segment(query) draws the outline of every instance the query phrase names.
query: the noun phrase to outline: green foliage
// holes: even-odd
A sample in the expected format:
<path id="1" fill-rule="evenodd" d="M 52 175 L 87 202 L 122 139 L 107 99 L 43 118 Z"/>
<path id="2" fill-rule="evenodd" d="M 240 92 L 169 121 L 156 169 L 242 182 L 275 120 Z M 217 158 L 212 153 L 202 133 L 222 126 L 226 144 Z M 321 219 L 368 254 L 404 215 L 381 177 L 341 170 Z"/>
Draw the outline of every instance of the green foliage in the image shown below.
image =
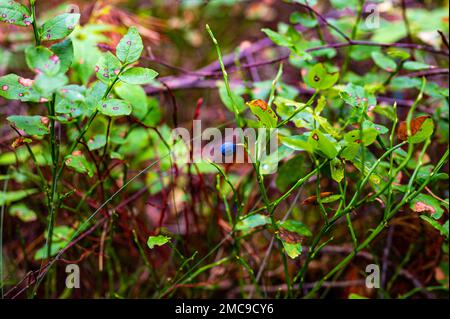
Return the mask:
<path id="1" fill-rule="evenodd" d="M 18 218 L 23 222 L 32 222 L 37 220 L 37 216 L 35 212 L 32 210 L 26 205 L 22 203 L 17 203 L 19 204 L 14 204 L 9 207 L 9 214 Z"/>
<path id="2" fill-rule="evenodd" d="M 251 111 L 258 119 L 262 127 L 270 128 L 274 128 L 277 126 L 278 118 L 274 111 L 272 110 L 271 106 L 266 103 L 265 101 L 261 100 L 254 100 L 246 103 L 249 107 Z"/>
<path id="3" fill-rule="evenodd" d="M 140 57 L 144 47 L 143 46 L 142 40 L 136 28 L 134 27 L 130 27 L 126 35 L 121 39 L 116 48 L 116 52 L 117 56 L 121 62 L 127 65 L 136 62 Z"/>
<path id="4" fill-rule="evenodd" d="M 15 74 L 10 74 L 0 77 L 0 96 L 1 96 L 7 99 L 15 100 L 19 100 L 25 102 L 38 102 L 41 97 L 37 92 L 33 90 L 32 86 L 34 82 L 33 80 L 24 78 L 19 76 Z"/>
<path id="5" fill-rule="evenodd" d="M 67 226 L 58 226 L 53 229 L 52 242 L 50 249 L 50 256 L 54 256 L 62 249 L 66 247 L 69 243 L 69 241 L 74 233 L 73 229 Z M 34 260 L 40 260 L 45 258 L 47 254 L 47 248 L 45 245 L 38 250 L 37 250 L 34 256 Z"/>
<path id="6" fill-rule="evenodd" d="M 260 214 L 254 214 L 247 217 L 245 217 L 238 222 L 236 224 L 236 230 L 245 231 L 247 231 L 253 229 L 253 228 L 270 224 L 270 218 L 267 216 Z"/>
<path id="7" fill-rule="evenodd" d="M 339 74 L 337 72 L 333 73 L 329 73 L 324 66 L 324 65 L 319 63 L 312 67 L 309 71 L 306 80 L 309 85 L 313 88 L 317 90 L 325 90 L 330 88 L 337 82 L 339 78 Z"/>
<path id="8" fill-rule="evenodd" d="M 312 233 L 306 225 L 299 221 L 289 219 L 279 223 L 279 227 L 280 227 L 289 231 L 292 232 L 296 233 L 301 236 L 308 236 L 306 237 L 312 236 Z"/>
<path id="9" fill-rule="evenodd" d="M 54 76 L 59 72 L 61 64 L 58 56 L 48 49 L 39 45 L 38 47 L 29 47 L 25 52 L 26 56 L 26 60 L 29 68 L 38 74 L 44 74 L 50 76 Z"/>
<path id="10" fill-rule="evenodd" d="M 101 113 L 108 116 L 114 117 L 127 115 L 131 114 L 132 109 L 130 103 L 126 101 L 117 99 L 108 99 L 110 100 L 100 101 L 97 106 L 97 110 Z"/>
<path id="11" fill-rule="evenodd" d="M 18 2 L 10 0 L 0 0 L 0 22 L 4 22 L 16 25 L 25 27 L 30 26 L 33 21 L 31 14 L 28 8 L 22 4 Z"/>
<path id="12" fill-rule="evenodd" d="M 119 78 L 123 81 L 130 84 L 135 84 L 139 85 L 148 84 L 159 74 L 155 71 L 147 68 L 133 67 L 120 74 Z"/>
<path id="13" fill-rule="evenodd" d="M 10 116 L 6 119 L 11 123 L 17 128 L 24 131 L 26 134 L 31 135 L 41 136 L 45 135 L 49 133 L 48 125 L 48 119 L 41 116 Z"/>
<path id="14" fill-rule="evenodd" d="M 97 78 L 101 81 L 107 84 L 108 83 L 114 81 L 121 71 L 122 65 L 118 58 L 115 55 L 108 51 L 108 52 L 104 53 L 98 62 L 97 66 L 95 68 Z"/>
<path id="15" fill-rule="evenodd" d="M 309 134 L 308 138 L 308 142 L 314 152 L 317 152 L 322 155 L 330 159 L 335 158 L 339 151 L 338 145 L 331 137 L 327 137 L 326 135 L 322 133 L 318 130 L 314 130 Z"/>
<path id="16" fill-rule="evenodd" d="M 0 205 L 10 204 L 11 203 L 19 201 L 29 196 L 38 192 L 38 189 L 26 189 L 28 190 L 11 191 L 5 192 L 1 192 L 0 195 Z"/>
<path id="17" fill-rule="evenodd" d="M 38 32 L 39 36 L 42 41 L 48 41 L 59 40 L 64 38 L 71 34 L 78 23 L 80 18 L 80 14 L 76 13 L 66 13 L 55 17 L 47 21 L 40 27 Z"/>
<path id="18" fill-rule="evenodd" d="M 398 254 L 389 255 L 392 269 L 407 269 L 411 260 L 429 262 L 426 257 L 416 258 L 416 240 L 429 245 L 430 238 L 443 237 L 432 243 L 433 252 L 448 251 L 448 189 L 443 186 L 448 179 L 448 94 L 444 76 L 447 65 L 444 39 L 448 31 L 448 14 L 430 2 L 419 8 L 382 7 L 379 27 L 370 29 L 362 1 L 333 0 L 323 7 L 318 1 L 288 1 L 281 6 L 292 8 L 289 21 L 274 24 L 279 2 L 244 3 L 232 1 L 182 1 L 180 13 L 188 7 L 198 10 L 164 23 L 164 39 L 145 62 L 160 67 L 169 81 L 158 82 L 158 72 L 139 62 L 145 46 L 136 26 L 126 30 L 114 23 L 134 21 L 145 34 L 146 45 L 157 43 L 159 28 L 153 28 L 147 12 L 132 13 L 135 3 L 127 6 L 130 11 L 104 25 L 103 15 L 116 15 L 121 9 L 107 6 L 80 21 L 80 13 L 63 13 L 63 6 L 36 15 L 35 0 L 26 5 L 11 0 L 0 0 L 0 22 L 9 23 L 0 50 L 0 95 L 5 117 L 5 134 L 0 159 L 2 188 L 0 206 L 5 206 L 6 230 L 0 237 L 21 235 L 1 248 L 8 258 L 0 267 L 17 258 L 19 270 L 59 261 L 52 258 L 72 243 L 67 259 L 79 258 L 88 269 L 103 269 L 106 277 L 88 284 L 101 288 L 94 296 L 123 297 L 139 292 L 139 296 L 168 297 L 221 296 L 217 288 L 224 272 L 231 285 L 230 296 L 282 296 L 287 298 L 328 296 L 329 289 L 320 289 L 323 282 L 356 277 L 347 264 L 362 265 L 354 252 L 371 253 L 377 261 L 384 252 L 388 226 L 398 214 L 412 220 L 406 237 L 401 226 L 394 231 L 413 248 L 409 253 L 391 242 Z M 190 118 L 206 120 L 209 126 L 268 129 L 279 142 L 277 151 L 267 156 L 256 155 L 254 163 L 185 162 L 194 152 L 189 143 L 171 135 L 176 124 L 190 130 Z M 242 10 L 247 20 L 239 24 L 239 30 L 258 30 L 260 25 L 277 25 L 277 31 L 263 29 L 257 36 L 266 36 L 273 42 L 272 46 L 241 33 L 234 38 L 236 26 L 231 23 L 223 26 L 225 10 Z M 58 273 L 42 269 L 42 279 L 28 296 L 68 297 L 68 289 L 59 296 Z M 387 283 L 377 296 L 395 298 L 409 284 L 395 286 L 397 273 L 387 274 Z M 259 135 L 255 141 L 235 142 L 239 150 L 267 148 L 268 142 Z M 218 36 L 207 26 L 215 52 L 194 28 L 209 19 Z M 263 279 L 265 287 L 274 284 L 286 287 L 272 295 L 269 289 L 259 289 Z M 218 61 L 196 71 L 188 66 L 212 61 L 216 52 Z M 258 14 L 264 17 L 255 27 L 246 28 Z M 238 48 L 220 47 L 222 43 L 243 43 Z M 343 298 L 362 299 L 363 295 L 345 294 Z M 303 285 L 310 280 L 317 282 L 311 290 Z M 156 7 L 148 12 L 165 17 Z M 144 278 L 149 284 L 133 289 Z M 146 247 L 139 241 L 149 235 Z M 115 48 L 116 36 L 124 34 Z M 94 255 L 95 263 L 85 262 Z"/>
<path id="19" fill-rule="evenodd" d="M 156 246 L 162 246 L 170 242 L 171 238 L 167 236 L 161 235 L 157 235 L 159 236 L 149 236 L 148 240 L 147 241 L 147 246 L 151 249 L 152 249 Z"/>
<path id="20" fill-rule="evenodd" d="M 373 52 L 371 55 L 374 62 L 377 66 L 389 72 L 393 72 L 396 69 L 397 65 L 394 60 L 393 60 L 384 54 L 380 52 Z"/>
<path id="21" fill-rule="evenodd" d="M 65 164 L 70 168 L 80 173 L 86 174 L 90 177 L 94 176 L 93 175 L 93 171 L 92 164 L 81 154 L 70 154 L 72 155 L 67 155 L 65 158 Z"/>

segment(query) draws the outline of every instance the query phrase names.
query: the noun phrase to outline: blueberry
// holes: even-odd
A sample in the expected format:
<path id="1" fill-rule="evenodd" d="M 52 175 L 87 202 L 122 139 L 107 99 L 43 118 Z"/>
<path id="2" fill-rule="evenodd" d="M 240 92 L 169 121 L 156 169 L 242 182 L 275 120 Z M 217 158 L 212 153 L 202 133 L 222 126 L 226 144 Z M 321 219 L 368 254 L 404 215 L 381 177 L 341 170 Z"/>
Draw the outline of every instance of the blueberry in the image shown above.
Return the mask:
<path id="1" fill-rule="evenodd" d="M 236 149 L 236 144 L 230 142 L 226 142 L 221 145 L 221 152 L 223 156 L 225 156 L 230 155 L 235 153 Z"/>

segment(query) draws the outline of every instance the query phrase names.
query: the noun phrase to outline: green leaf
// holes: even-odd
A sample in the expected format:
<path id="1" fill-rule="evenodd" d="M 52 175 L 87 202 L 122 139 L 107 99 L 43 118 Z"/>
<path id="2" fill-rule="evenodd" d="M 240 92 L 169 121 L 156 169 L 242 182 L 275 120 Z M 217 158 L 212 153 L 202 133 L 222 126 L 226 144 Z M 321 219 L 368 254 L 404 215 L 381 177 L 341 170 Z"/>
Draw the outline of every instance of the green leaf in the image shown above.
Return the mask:
<path id="1" fill-rule="evenodd" d="M 65 158 L 65 165 L 69 167 L 80 173 L 85 174 L 86 174 L 90 177 L 94 176 L 93 175 L 93 170 L 92 166 L 82 154 L 78 154 L 74 153 L 75 154 L 67 155 Z"/>
<path id="2" fill-rule="evenodd" d="M 132 108 L 132 115 L 139 119 L 143 119 L 148 112 L 148 107 L 147 96 L 144 89 L 141 86 L 137 85 L 128 84 L 123 82 L 119 82 L 115 87 L 114 90 L 117 95 L 122 99 L 127 101 L 131 104 Z"/>
<path id="3" fill-rule="evenodd" d="M 281 34 L 269 29 L 265 28 L 264 27 L 261 31 L 265 33 L 274 43 L 280 46 L 290 47 L 292 44 L 289 38 L 284 35 Z"/>
<path id="4" fill-rule="evenodd" d="M 306 151 L 312 153 L 314 149 L 313 149 L 312 145 L 308 142 L 308 136 L 304 135 L 295 135 L 293 136 L 280 136 L 280 138 L 279 138 L 283 145 L 285 145 L 290 148 L 296 150 L 302 151 Z"/>
<path id="5" fill-rule="evenodd" d="M 351 143 L 355 142 L 359 144 L 361 142 L 361 138 L 364 145 L 367 146 L 373 143 L 376 139 L 378 135 L 378 131 L 374 128 L 370 127 L 370 128 L 363 129 L 362 134 L 361 136 L 361 130 L 354 130 L 347 132 L 344 136 L 344 140 L 349 143 Z"/>
<path id="6" fill-rule="evenodd" d="M 294 259 L 301 255 L 302 251 L 302 244 L 300 243 L 288 243 L 282 240 L 282 243 L 285 250 L 288 256 L 292 259 Z"/>
<path id="7" fill-rule="evenodd" d="M 320 90 L 325 90 L 330 88 L 338 81 L 339 77 L 339 73 L 328 73 L 323 64 L 319 63 L 312 67 L 309 71 L 307 75 L 306 82 L 313 88 Z"/>
<path id="8" fill-rule="evenodd" d="M 305 51 L 308 47 L 308 42 L 304 40 L 301 34 L 292 26 L 288 26 L 285 31 L 284 34 L 278 33 L 269 29 L 262 29 L 262 33 L 263 32 L 276 44 L 280 46 L 288 47 L 291 51 L 304 60 L 312 58 L 310 57 L 312 56 Z"/>
<path id="9" fill-rule="evenodd" d="M 142 41 L 141 37 L 139 33 L 135 27 L 130 27 L 127 34 L 122 38 L 116 48 L 116 54 L 120 61 L 121 61 L 125 64 L 129 64 L 137 61 L 140 57 L 144 47 Z"/>
<path id="10" fill-rule="evenodd" d="M 390 48 L 387 50 L 387 54 L 391 57 L 395 59 L 406 60 L 409 58 L 410 58 L 410 54 L 404 50 L 396 48 Z"/>
<path id="11" fill-rule="evenodd" d="M 389 132 L 389 129 L 382 125 L 376 124 L 368 120 L 365 120 L 362 125 L 364 128 L 365 129 L 370 128 L 374 128 L 378 133 L 379 134 L 385 134 Z"/>
<path id="12" fill-rule="evenodd" d="M 57 55 L 48 49 L 42 46 L 35 47 L 31 46 L 26 49 L 25 53 L 26 57 L 26 61 L 29 68 L 39 75 L 43 73 L 49 76 L 56 75 L 59 71 L 61 66 L 60 59 Z"/>
<path id="13" fill-rule="evenodd" d="M 403 64 L 403 68 L 407 70 L 411 70 L 414 71 L 430 69 L 432 67 L 429 65 L 421 62 L 413 61 L 408 61 Z"/>
<path id="14" fill-rule="evenodd" d="M 312 28 L 318 25 L 318 21 L 310 15 L 306 13 L 294 12 L 293 12 L 290 17 L 290 22 L 294 24 L 300 24 L 306 27 L 307 28 Z"/>
<path id="15" fill-rule="evenodd" d="M 434 124 L 433 119 L 430 117 L 423 122 L 418 130 L 413 135 L 409 137 L 409 141 L 414 144 L 422 143 L 423 142 L 434 133 Z"/>
<path id="16" fill-rule="evenodd" d="M 246 108 L 245 100 L 243 99 L 241 95 L 245 94 L 245 88 L 242 86 L 237 86 L 232 89 L 232 90 L 231 94 L 236 105 L 237 110 L 240 112 L 244 111 Z M 225 85 L 223 81 L 219 82 L 218 86 L 219 90 L 219 95 L 222 102 L 227 108 L 229 110 L 234 113 L 233 104 L 229 96 Z"/>
<path id="17" fill-rule="evenodd" d="M 50 47 L 51 51 L 53 52 L 59 57 L 60 61 L 60 71 L 58 72 L 65 73 L 69 70 L 69 69 L 72 64 L 74 57 L 74 51 L 73 44 L 71 39 L 67 39 L 63 41 L 55 44 Z"/>
<path id="18" fill-rule="evenodd" d="M 338 183 L 340 183 L 344 177 L 344 170 L 345 168 L 343 162 L 337 158 L 334 158 L 330 163 L 330 167 L 332 179 Z"/>
<path id="19" fill-rule="evenodd" d="M 394 60 L 393 60 L 387 56 L 380 52 L 372 52 L 371 56 L 376 65 L 385 70 L 389 72 L 394 72 L 397 67 L 397 65 Z"/>
<path id="20" fill-rule="evenodd" d="M 357 143 L 353 142 L 352 143 L 348 143 L 343 149 L 340 155 L 340 157 L 346 160 L 353 160 L 356 156 L 361 146 Z"/>
<path id="21" fill-rule="evenodd" d="M 33 87 L 44 97 L 50 99 L 51 95 L 63 87 L 69 82 L 67 76 L 61 73 L 54 75 L 50 76 L 43 73 L 43 74 L 38 75 L 35 79 Z"/>
<path id="22" fill-rule="evenodd" d="M 448 239 L 449 237 L 449 221 L 447 220 L 444 225 L 442 225 L 437 221 L 433 219 L 426 215 L 420 215 L 420 218 L 426 221 L 434 228 L 440 232 L 440 234 L 444 236 Z"/>
<path id="23" fill-rule="evenodd" d="M 37 216 L 35 212 L 27 207 L 25 204 L 21 203 L 9 206 L 9 214 L 18 218 L 22 221 L 25 222 L 31 222 L 37 220 Z"/>
<path id="24" fill-rule="evenodd" d="M 75 27 L 78 23 L 80 18 L 80 14 L 76 13 L 66 13 L 55 17 L 45 22 L 39 29 L 39 34 L 42 41 L 50 41 L 62 39 L 69 35 L 73 31 Z"/>
<path id="25" fill-rule="evenodd" d="M 97 110 L 101 113 L 107 116 L 115 117 L 118 116 L 122 116 L 131 114 L 132 110 L 132 108 L 129 102 L 123 100 L 115 99 L 110 99 L 108 100 L 100 101 L 97 105 Z"/>
<path id="26" fill-rule="evenodd" d="M 260 226 L 263 226 L 270 223 L 270 218 L 267 216 L 260 214 L 253 214 L 240 220 L 236 225 L 236 230 L 245 231 L 247 231 Z"/>
<path id="27" fill-rule="evenodd" d="M 365 103 L 369 106 L 375 106 L 377 103 L 376 99 L 374 95 L 369 93 L 364 87 L 356 85 L 352 83 L 349 83 L 341 90 L 340 95 L 343 100 L 350 105 L 357 107 Z"/>
<path id="28" fill-rule="evenodd" d="M 293 220 L 288 219 L 279 223 L 279 227 L 283 228 L 291 232 L 293 232 L 301 236 L 306 236 L 308 237 L 312 236 L 312 233 L 306 225 L 299 221 Z"/>
<path id="29" fill-rule="evenodd" d="M 334 194 L 336 195 L 332 195 L 324 197 L 320 199 L 320 202 L 324 204 L 327 203 L 331 203 L 336 201 L 340 199 L 341 197 L 341 195 L 339 194 Z"/>
<path id="30" fill-rule="evenodd" d="M 8 75 L 0 77 L 0 96 L 12 100 L 20 100 L 26 102 L 28 101 L 37 102 L 40 100 L 40 96 L 32 87 L 34 82 L 33 80 L 20 77 L 14 74 L 8 74 Z"/>
<path id="31" fill-rule="evenodd" d="M 109 83 L 109 82 L 114 80 L 119 74 L 122 67 L 121 62 L 112 53 L 108 51 L 102 55 L 97 64 L 95 68 L 96 75 L 99 80 L 105 83 Z"/>
<path id="32" fill-rule="evenodd" d="M 171 239 L 170 237 L 162 235 L 157 235 L 159 236 L 149 236 L 148 241 L 147 239 L 147 244 L 150 249 L 152 249 L 156 246 L 162 246 L 169 242 Z"/>
<path id="33" fill-rule="evenodd" d="M 306 154 L 301 153 L 296 156 L 290 159 L 286 162 L 282 164 L 278 171 L 278 174 L 276 180 L 276 185 L 281 192 L 285 192 L 291 186 L 310 171 L 311 168 Z M 305 142 L 308 146 L 307 142 Z"/>
<path id="34" fill-rule="evenodd" d="M 152 80 L 158 76 L 158 72 L 155 71 L 151 69 L 138 67 L 133 67 L 120 74 L 119 77 L 121 80 L 129 84 L 133 84 L 140 85 L 147 84 L 151 83 Z"/>
<path id="35" fill-rule="evenodd" d="M 31 195 L 36 193 L 39 191 L 36 189 L 29 189 L 25 190 L 13 191 L 5 192 L 1 191 L 0 194 L 0 205 L 8 205 L 13 202 L 19 201 L 30 196 Z"/>
<path id="36" fill-rule="evenodd" d="M 29 26 L 33 23 L 33 19 L 29 10 L 26 6 L 19 3 L 15 1 L 9 0 L 0 0 L 0 22 L 4 22 L 20 26 Z"/>
<path id="37" fill-rule="evenodd" d="M 106 136 L 103 134 L 98 134 L 100 135 L 96 135 L 87 142 L 88 147 L 91 151 L 99 149 L 103 147 L 106 143 Z"/>
<path id="38" fill-rule="evenodd" d="M 315 130 L 310 133 L 310 134 L 308 138 L 308 142 L 311 146 L 314 151 L 317 151 L 325 156 L 330 159 L 335 158 L 338 153 L 337 143 L 332 141 L 330 136 L 330 138 L 329 138 L 319 131 Z"/>
<path id="39" fill-rule="evenodd" d="M 101 101 L 102 101 L 103 97 L 106 92 L 107 88 L 107 85 L 101 81 L 97 81 L 87 90 L 86 97 L 86 104 L 88 108 L 92 112 L 96 110 L 97 104 Z"/>
<path id="40" fill-rule="evenodd" d="M 70 240 L 75 230 L 67 226 L 58 226 L 53 229 L 52 239 L 52 243 L 50 249 L 50 256 L 54 256 L 62 249 L 66 247 Z M 47 246 L 45 245 L 35 252 L 34 259 L 39 260 L 47 257 Z M 47 231 L 45 234 L 45 238 L 47 238 Z"/>
<path id="41" fill-rule="evenodd" d="M 56 104 L 55 108 L 57 113 L 66 114 L 70 114 L 71 117 L 77 117 L 83 114 L 85 102 L 85 97 L 84 95 L 86 90 L 83 86 L 73 85 L 68 85 L 63 87 L 57 92 L 56 99 Z"/>
<path id="42" fill-rule="evenodd" d="M 10 116 L 6 119 L 10 122 L 17 128 L 24 131 L 26 134 L 30 135 L 43 136 L 49 133 L 49 130 L 46 123 L 48 119 L 41 116 Z"/>
<path id="43" fill-rule="evenodd" d="M 249 107 L 251 111 L 258 119 L 261 125 L 262 126 L 268 128 L 274 128 L 277 126 L 278 118 L 274 111 L 272 109 L 265 101 L 261 100 L 257 99 L 259 100 L 254 100 L 246 103 Z"/>

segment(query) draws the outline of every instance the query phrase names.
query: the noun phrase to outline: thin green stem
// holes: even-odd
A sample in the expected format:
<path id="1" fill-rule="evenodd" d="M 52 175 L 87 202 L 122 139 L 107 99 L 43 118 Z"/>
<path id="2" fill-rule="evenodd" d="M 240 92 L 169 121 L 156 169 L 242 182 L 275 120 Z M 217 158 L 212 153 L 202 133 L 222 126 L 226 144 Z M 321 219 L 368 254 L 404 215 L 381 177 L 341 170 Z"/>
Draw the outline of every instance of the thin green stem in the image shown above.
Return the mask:
<path id="1" fill-rule="evenodd" d="M 208 24 L 206 26 L 207 31 L 209 34 L 215 46 L 217 53 L 222 72 L 225 85 L 227 93 L 232 105 L 233 110 L 235 117 L 236 123 L 240 128 L 242 125 L 242 120 L 240 116 L 238 108 L 231 89 L 228 78 L 228 74 L 225 67 L 220 47 L 217 40 Z"/>

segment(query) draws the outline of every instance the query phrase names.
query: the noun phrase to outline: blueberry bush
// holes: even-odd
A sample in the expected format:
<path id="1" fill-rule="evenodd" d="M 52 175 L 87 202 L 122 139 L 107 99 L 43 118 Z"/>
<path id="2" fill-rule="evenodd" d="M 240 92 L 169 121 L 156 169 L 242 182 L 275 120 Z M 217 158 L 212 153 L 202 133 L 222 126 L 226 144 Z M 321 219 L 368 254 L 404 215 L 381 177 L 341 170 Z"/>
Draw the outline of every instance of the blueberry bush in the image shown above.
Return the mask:
<path id="1" fill-rule="evenodd" d="M 0 0 L 0 208 L 0 281 L 2 298 L 448 298 L 448 155 L 448 56 L 448 2 L 338 0 L 234 1 L 125 1 L 58 3 L 41 0 L 20 1 Z M 244 139 L 219 143 L 219 156 L 231 156 L 232 160 L 224 163 L 203 158 L 199 161 L 181 161 L 193 155 L 194 138 L 187 141 L 172 134 L 179 127 L 193 134 L 195 121 L 201 121 L 203 128 L 259 129 L 256 142 Z M 251 156 L 250 148 L 268 146 L 270 139 L 277 141 L 277 149 L 267 157 Z M 79 266 L 79 289 L 67 286 L 67 265 Z M 243 151 L 247 161 L 237 161 L 237 152 Z"/>

